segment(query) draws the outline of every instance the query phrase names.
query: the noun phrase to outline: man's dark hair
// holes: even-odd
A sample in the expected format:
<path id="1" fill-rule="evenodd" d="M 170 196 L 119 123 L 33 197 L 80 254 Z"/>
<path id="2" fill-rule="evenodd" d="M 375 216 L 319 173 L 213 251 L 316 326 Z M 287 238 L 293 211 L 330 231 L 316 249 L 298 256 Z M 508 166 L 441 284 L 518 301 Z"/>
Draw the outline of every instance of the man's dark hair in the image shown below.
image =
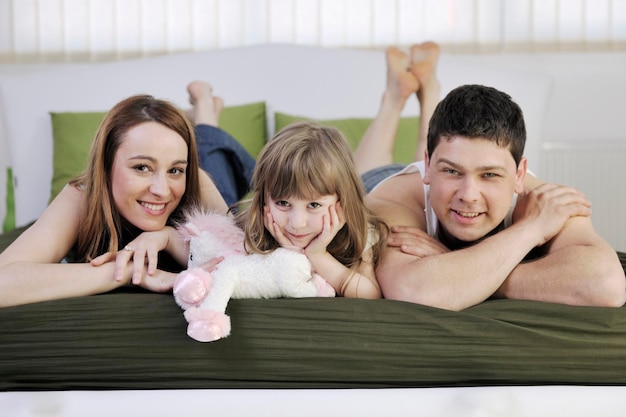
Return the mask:
<path id="1" fill-rule="evenodd" d="M 446 139 L 456 136 L 485 139 L 494 141 L 501 147 L 509 149 L 517 166 L 523 154 L 526 138 L 526 132 L 522 109 L 512 100 L 509 95 L 494 88 L 481 85 L 464 85 L 454 89 L 438 104 L 430 121 L 428 135 L 427 149 L 430 158 L 442 138 Z"/>

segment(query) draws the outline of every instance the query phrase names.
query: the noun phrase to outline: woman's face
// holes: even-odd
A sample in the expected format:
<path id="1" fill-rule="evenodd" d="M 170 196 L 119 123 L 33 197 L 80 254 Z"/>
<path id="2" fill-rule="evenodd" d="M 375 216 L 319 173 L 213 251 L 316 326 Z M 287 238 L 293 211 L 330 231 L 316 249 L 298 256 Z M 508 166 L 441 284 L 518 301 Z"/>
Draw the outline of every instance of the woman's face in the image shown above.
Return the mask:
<path id="1" fill-rule="evenodd" d="M 133 127 L 125 134 L 115 155 L 111 175 L 111 188 L 115 206 L 126 220 L 143 231 L 154 231 L 162 229 L 166 224 L 168 218 L 178 205 L 186 189 L 186 178 L 188 147 L 183 138 L 176 132 L 156 122 L 146 122 Z"/>

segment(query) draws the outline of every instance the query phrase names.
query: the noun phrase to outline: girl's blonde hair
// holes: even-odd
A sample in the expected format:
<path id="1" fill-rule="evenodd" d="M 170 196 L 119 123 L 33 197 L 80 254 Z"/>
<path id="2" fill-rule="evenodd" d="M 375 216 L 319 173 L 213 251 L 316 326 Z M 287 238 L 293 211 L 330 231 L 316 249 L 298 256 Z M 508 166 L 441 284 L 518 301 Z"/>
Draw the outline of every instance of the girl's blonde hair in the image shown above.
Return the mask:
<path id="1" fill-rule="evenodd" d="M 136 95 L 123 100 L 114 106 L 107 114 L 96 132 L 90 151 L 87 168 L 84 173 L 71 181 L 70 185 L 81 188 L 85 195 L 85 206 L 82 213 L 77 234 L 76 257 L 77 261 L 86 261 L 106 251 L 113 252 L 119 250 L 123 224 L 123 220 L 114 202 L 111 190 L 111 173 L 115 156 L 128 131 L 139 124 L 147 122 L 157 122 L 179 134 L 186 143 L 188 148 L 185 192 L 179 204 L 170 217 L 169 224 L 182 220 L 182 214 L 186 209 L 200 204 L 199 164 L 194 130 L 187 118 L 173 103 L 147 95 Z"/>
<path id="2" fill-rule="evenodd" d="M 328 247 L 328 251 L 343 264 L 349 267 L 358 266 L 368 243 L 368 235 L 371 227 L 381 235 L 386 232 L 386 226 L 369 212 L 364 203 L 364 188 L 359 175 L 356 170 L 351 150 L 345 138 L 338 129 L 311 122 L 298 122 L 285 127 L 271 139 L 258 156 L 252 179 L 253 194 L 251 199 L 239 206 L 240 210 L 237 215 L 238 223 L 246 232 L 245 245 L 250 252 L 266 253 L 279 247 L 278 243 L 266 229 L 264 223 L 264 208 L 268 202 L 267 199 L 278 200 L 293 197 L 313 200 L 320 196 L 336 194 L 345 214 L 346 224 L 337 234 Z M 374 262 L 377 261 L 382 239 L 378 239 L 378 243 L 374 245 Z"/>

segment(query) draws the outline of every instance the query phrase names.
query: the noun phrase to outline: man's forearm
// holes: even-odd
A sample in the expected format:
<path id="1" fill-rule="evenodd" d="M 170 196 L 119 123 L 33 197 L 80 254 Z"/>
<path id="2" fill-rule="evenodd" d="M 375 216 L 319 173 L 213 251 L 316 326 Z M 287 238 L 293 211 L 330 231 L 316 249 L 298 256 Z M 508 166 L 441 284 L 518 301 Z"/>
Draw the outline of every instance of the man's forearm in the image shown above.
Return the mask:
<path id="1" fill-rule="evenodd" d="M 418 258 L 402 254 L 397 250 L 384 260 L 377 272 L 386 298 L 393 298 L 453 310 L 460 310 L 477 304 L 487 299 L 494 293 L 534 246 L 536 238 L 526 228 L 513 226 L 468 248 L 445 253 Z"/>
<path id="2" fill-rule="evenodd" d="M 495 294 L 495 296 L 518 299 L 528 299 L 573 305 L 602 306 L 620 306 L 624 304 L 626 281 L 623 270 L 615 252 L 611 249 L 606 247 L 593 245 L 575 245 L 562 248 L 535 260 L 524 262 L 516 267 Z"/>

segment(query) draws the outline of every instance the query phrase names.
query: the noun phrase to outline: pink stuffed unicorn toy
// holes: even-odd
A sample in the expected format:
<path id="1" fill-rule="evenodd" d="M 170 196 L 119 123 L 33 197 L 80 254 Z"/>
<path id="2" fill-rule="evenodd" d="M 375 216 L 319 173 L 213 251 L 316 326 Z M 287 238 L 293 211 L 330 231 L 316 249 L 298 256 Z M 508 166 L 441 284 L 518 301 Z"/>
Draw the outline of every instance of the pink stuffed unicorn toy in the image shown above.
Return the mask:
<path id="1" fill-rule="evenodd" d="M 187 334 L 194 339 L 203 342 L 213 341 L 229 336 L 231 328 L 230 319 L 225 311 L 230 298 L 247 298 L 314 297 L 318 296 L 335 297 L 335 292 L 332 286 L 319 275 L 312 273 L 311 265 L 306 256 L 301 251 L 279 248 L 268 254 L 247 254 L 244 249 L 244 233 L 228 216 L 215 213 L 205 213 L 197 211 L 188 215 L 186 223 L 178 229 L 184 239 L 189 240 L 189 254 L 188 269 L 178 275 L 173 288 L 176 303 L 185 310 L 184 315 L 188 323 Z M 225 257 L 210 273 L 202 267 L 207 261 L 220 256 Z"/>

